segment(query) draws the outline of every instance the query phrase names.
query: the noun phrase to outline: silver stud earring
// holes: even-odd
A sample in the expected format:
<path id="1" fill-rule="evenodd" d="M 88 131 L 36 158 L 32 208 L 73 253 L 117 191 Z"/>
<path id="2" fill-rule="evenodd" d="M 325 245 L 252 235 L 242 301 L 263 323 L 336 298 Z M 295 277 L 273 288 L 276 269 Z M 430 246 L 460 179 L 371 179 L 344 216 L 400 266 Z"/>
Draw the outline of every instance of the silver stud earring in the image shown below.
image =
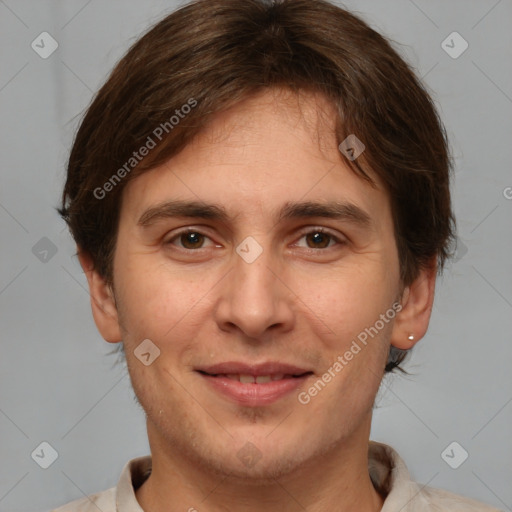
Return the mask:
<path id="1" fill-rule="evenodd" d="M 414 335 L 410 334 L 408 337 L 409 340 L 412 341 L 414 340 Z"/>

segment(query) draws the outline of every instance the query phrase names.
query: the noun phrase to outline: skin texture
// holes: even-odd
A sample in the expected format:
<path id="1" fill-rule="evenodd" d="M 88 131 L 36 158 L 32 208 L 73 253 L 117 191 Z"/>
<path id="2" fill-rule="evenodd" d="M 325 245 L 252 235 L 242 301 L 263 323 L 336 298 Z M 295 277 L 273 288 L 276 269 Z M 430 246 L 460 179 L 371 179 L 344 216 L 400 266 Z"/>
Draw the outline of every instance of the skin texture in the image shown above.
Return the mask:
<path id="1" fill-rule="evenodd" d="M 366 465 L 373 403 L 381 381 L 390 343 L 400 348 L 411 348 L 425 333 L 431 313 L 435 280 L 435 265 L 422 271 L 410 286 L 402 286 L 388 195 L 378 181 L 374 188 L 347 167 L 333 135 L 334 110 L 322 97 L 279 90 L 265 90 L 216 116 L 203 133 L 169 162 L 132 180 L 124 191 L 114 263 L 113 291 L 95 270 L 87 253 L 78 251 L 88 278 L 96 324 L 107 342 L 124 342 L 130 376 L 136 394 L 147 415 L 147 427 L 153 461 L 153 473 L 136 494 L 145 510 L 249 511 L 264 508 L 269 511 L 322 510 L 380 511 L 383 499 L 373 488 Z M 346 351 L 360 332 L 371 326 L 399 300 L 403 308 L 306 406 L 298 401 L 296 391 L 266 406 L 250 407 L 234 403 L 210 387 L 196 370 L 200 366 L 229 361 L 256 362 L 281 361 L 313 371 L 302 389 L 308 389 Z M 275 213 L 288 201 L 343 201 L 359 207 L 371 220 L 366 226 L 347 218 L 333 219 L 320 217 L 278 220 Z M 144 227 L 138 221 L 149 209 L 175 199 L 215 203 L 227 209 L 228 220 L 160 217 Z M 143 365 L 133 353 L 143 339 L 150 339 L 162 351 L 150 366 Z M 256 239 L 263 252 L 253 263 L 246 263 L 235 250 L 248 235 Z M 250 440 L 262 457 L 253 466 L 244 465 L 236 453 Z M 205 236 L 177 236 L 179 230 L 188 227 Z M 315 235 L 322 227 L 329 235 Z"/>

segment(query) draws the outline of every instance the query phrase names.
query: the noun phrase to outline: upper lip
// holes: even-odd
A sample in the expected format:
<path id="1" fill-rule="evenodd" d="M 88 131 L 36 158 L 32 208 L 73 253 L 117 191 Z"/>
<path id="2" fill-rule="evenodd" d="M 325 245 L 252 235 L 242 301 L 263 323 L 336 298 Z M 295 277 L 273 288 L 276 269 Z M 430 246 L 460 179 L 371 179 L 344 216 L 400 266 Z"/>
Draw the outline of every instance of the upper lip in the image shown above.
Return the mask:
<path id="1" fill-rule="evenodd" d="M 197 368 L 197 370 L 211 375 L 226 374 L 238 374 L 260 376 L 276 374 L 295 375 L 301 375 L 305 373 L 311 373 L 311 370 L 297 366 L 285 363 L 271 361 L 266 363 L 256 364 L 251 364 L 240 362 L 224 362 L 209 366 Z"/>

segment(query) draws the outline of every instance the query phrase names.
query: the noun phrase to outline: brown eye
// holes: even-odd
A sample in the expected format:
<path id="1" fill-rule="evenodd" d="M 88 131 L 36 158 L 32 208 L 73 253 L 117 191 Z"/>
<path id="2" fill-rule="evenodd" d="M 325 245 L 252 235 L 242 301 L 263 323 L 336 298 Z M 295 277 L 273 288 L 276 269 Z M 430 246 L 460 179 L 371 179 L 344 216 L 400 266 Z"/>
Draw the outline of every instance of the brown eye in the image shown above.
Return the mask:
<path id="1" fill-rule="evenodd" d="M 178 237 L 184 248 L 189 249 L 196 249 L 201 248 L 201 246 L 204 241 L 204 237 L 201 233 L 193 232 L 187 232 L 179 235 Z"/>
<path id="2" fill-rule="evenodd" d="M 173 245 L 185 250 L 196 250 L 204 248 L 205 240 L 209 240 L 209 237 L 197 231 L 193 230 L 189 230 L 178 233 L 164 243 L 167 245 Z"/>
<path id="3" fill-rule="evenodd" d="M 343 246 L 346 242 L 343 236 L 338 237 L 322 228 L 318 228 L 303 232 L 299 239 L 300 240 L 305 240 L 305 242 L 300 242 L 296 245 L 307 250 L 314 251 L 334 248 L 334 246 Z"/>
<path id="4" fill-rule="evenodd" d="M 333 237 L 326 233 L 319 231 L 315 231 L 308 234 L 304 235 L 308 243 L 308 247 L 316 249 L 321 248 L 325 248 L 329 246 L 329 242 L 331 241 Z M 309 241 L 314 246 L 309 246 Z"/>

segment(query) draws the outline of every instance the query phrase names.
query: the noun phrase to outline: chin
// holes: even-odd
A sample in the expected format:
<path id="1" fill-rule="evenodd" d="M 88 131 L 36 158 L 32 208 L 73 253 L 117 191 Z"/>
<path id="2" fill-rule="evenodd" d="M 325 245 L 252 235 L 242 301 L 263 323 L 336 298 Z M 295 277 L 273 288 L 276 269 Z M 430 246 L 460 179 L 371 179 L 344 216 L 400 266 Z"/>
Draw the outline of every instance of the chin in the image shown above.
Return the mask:
<path id="1" fill-rule="evenodd" d="M 275 484 L 275 480 L 299 470 L 303 467 L 308 466 L 310 459 L 318 455 L 312 444 L 304 444 L 293 436 L 288 436 L 282 439 L 277 437 L 271 441 L 268 439 L 269 430 L 265 428 L 265 432 L 259 435 L 247 436 L 238 436 L 227 446 L 210 447 L 202 453 L 196 452 L 197 462 L 210 471 L 244 481 L 248 485 L 261 485 L 267 483 Z"/>
<path id="2" fill-rule="evenodd" d="M 275 484 L 275 480 L 283 477 L 298 470 L 307 463 L 307 459 L 301 460 L 298 455 L 291 453 L 285 455 L 274 450 L 270 452 L 262 453 L 260 458 L 253 461 L 241 461 L 237 456 L 224 461 L 216 461 L 217 467 L 217 471 L 232 478 L 242 480 L 245 484 L 257 486 L 270 483 Z"/>

